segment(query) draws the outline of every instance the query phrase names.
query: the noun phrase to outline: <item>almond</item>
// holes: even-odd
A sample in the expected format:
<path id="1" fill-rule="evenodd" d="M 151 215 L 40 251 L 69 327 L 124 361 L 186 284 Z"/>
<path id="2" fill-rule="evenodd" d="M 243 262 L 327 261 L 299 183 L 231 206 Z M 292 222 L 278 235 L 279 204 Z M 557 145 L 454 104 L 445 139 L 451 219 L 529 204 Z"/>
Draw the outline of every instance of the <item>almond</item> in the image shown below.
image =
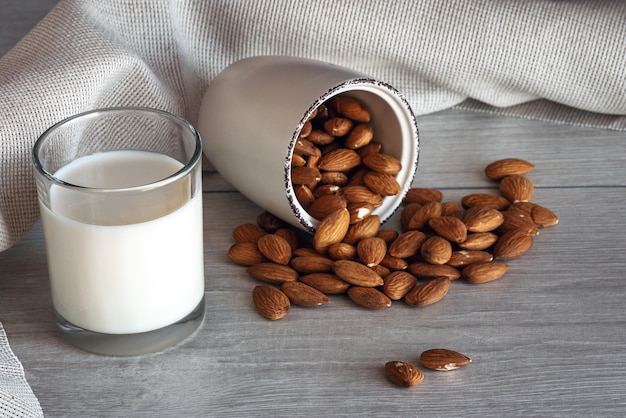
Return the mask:
<path id="1" fill-rule="evenodd" d="M 371 204 L 375 207 L 381 206 L 382 202 L 382 196 L 379 194 L 374 192 L 368 188 L 364 186 L 347 186 L 341 189 L 340 194 L 349 202 L 366 202 Z"/>
<path id="2" fill-rule="evenodd" d="M 494 246 L 493 253 L 495 259 L 504 260 L 509 260 L 521 257 L 523 255 L 533 246 L 533 238 L 524 231 L 516 230 L 510 230 L 512 231 L 505 232 L 498 240 Z"/>
<path id="3" fill-rule="evenodd" d="M 496 209 L 499 210 L 504 210 L 512 203 L 505 198 L 501 196 L 484 193 L 476 193 L 474 194 L 470 194 L 465 196 L 461 199 L 461 203 L 464 208 L 467 209 L 478 206 Z"/>
<path id="4" fill-rule="evenodd" d="M 254 288 L 252 293 L 253 301 L 259 313 L 270 320 L 277 320 L 286 316 L 290 309 L 290 302 L 288 297 L 280 290 L 274 287 L 266 285 L 259 285 Z"/>
<path id="5" fill-rule="evenodd" d="M 401 187 L 394 175 L 372 171 L 368 173 L 364 176 L 364 184 L 373 192 L 384 197 L 385 196 L 393 196 L 398 195 L 401 191 Z"/>
<path id="6" fill-rule="evenodd" d="M 338 294 L 345 293 L 351 285 L 332 273 L 310 273 L 300 277 L 300 281 L 316 289 L 325 294 Z"/>
<path id="7" fill-rule="evenodd" d="M 527 178 L 520 175 L 509 175 L 502 178 L 499 184 L 499 189 L 503 196 L 512 202 L 523 202 L 530 201 L 534 192 L 534 184 Z"/>
<path id="8" fill-rule="evenodd" d="M 424 307 L 435 303 L 441 300 L 448 293 L 450 286 L 450 279 L 447 277 L 438 277 L 417 286 L 407 293 L 404 299 L 407 304 L 418 307 Z"/>
<path id="9" fill-rule="evenodd" d="M 394 271 L 399 270 L 405 270 L 408 266 L 408 261 L 402 258 L 394 257 L 387 253 L 383 258 L 379 264 L 380 265 Z"/>
<path id="10" fill-rule="evenodd" d="M 417 253 L 426 239 L 426 235 L 420 231 L 414 230 L 412 231 L 408 231 L 401 234 L 390 244 L 388 251 L 391 256 L 401 258 L 407 258 L 411 257 Z"/>
<path id="11" fill-rule="evenodd" d="M 468 282 L 477 284 L 489 282 L 500 278 L 508 271 L 509 267 L 507 264 L 496 261 L 492 261 L 488 262 L 479 262 L 471 264 L 462 269 L 462 275 Z"/>
<path id="12" fill-rule="evenodd" d="M 421 383 L 424 379 L 424 373 L 414 365 L 403 361 L 393 360 L 395 361 L 390 361 L 385 364 L 385 373 L 388 379 L 395 385 L 405 387 L 411 387 Z"/>
<path id="13" fill-rule="evenodd" d="M 468 232 L 489 232 L 498 228 L 504 221 L 504 216 L 500 210 L 486 207 L 476 206 L 468 209 L 463 215 L 462 219 L 466 227 Z"/>
<path id="14" fill-rule="evenodd" d="M 313 202 L 315 201 L 315 197 L 310 187 L 303 185 L 294 185 L 294 191 L 297 199 L 304 209 L 308 211 L 308 209 Z"/>
<path id="15" fill-rule="evenodd" d="M 322 220 L 316 230 L 313 237 L 313 246 L 315 250 L 321 254 L 324 254 L 332 244 L 339 242 L 343 240 L 348 230 L 350 218 L 348 210 L 344 208 L 335 211 L 331 213 Z"/>
<path id="16" fill-rule="evenodd" d="M 381 143 L 372 141 L 366 145 L 357 149 L 357 153 L 361 156 L 362 160 L 366 158 L 367 156 L 381 152 L 382 148 L 382 144 Z"/>
<path id="17" fill-rule="evenodd" d="M 460 243 L 466 240 L 467 236 L 467 228 L 464 222 L 459 218 L 451 216 L 440 216 L 429 219 L 428 226 L 433 229 L 440 236 L 454 243 Z"/>
<path id="18" fill-rule="evenodd" d="M 330 184 L 342 187 L 348 184 L 349 178 L 345 173 L 341 172 L 327 171 L 321 172 L 321 184 Z"/>
<path id="19" fill-rule="evenodd" d="M 404 204 L 413 203 L 418 203 L 422 205 L 428 202 L 433 201 L 441 202 L 443 198 L 443 193 L 437 189 L 427 188 L 419 188 L 415 187 L 409 189 L 403 200 Z"/>
<path id="20" fill-rule="evenodd" d="M 467 238 L 463 243 L 459 243 L 459 247 L 463 249 L 470 250 L 485 250 L 495 244 L 498 239 L 498 235 L 491 232 L 480 232 L 476 233 L 472 233 L 468 234 Z"/>
<path id="21" fill-rule="evenodd" d="M 350 215 L 350 224 L 354 224 L 366 218 L 372 214 L 374 207 L 371 203 L 365 202 L 356 202 L 346 205 Z"/>
<path id="22" fill-rule="evenodd" d="M 318 169 L 304 166 L 302 167 L 292 167 L 291 172 L 291 180 L 293 184 L 298 185 L 307 185 L 310 189 L 314 189 L 321 180 L 321 174 Z"/>
<path id="23" fill-rule="evenodd" d="M 253 277 L 260 280 L 275 284 L 281 284 L 287 281 L 293 281 L 297 280 L 299 275 L 297 271 L 288 266 L 271 262 L 263 262 L 254 265 L 247 268 L 246 272 Z"/>
<path id="24" fill-rule="evenodd" d="M 374 134 L 372 126 L 368 124 L 359 124 L 354 127 L 348 134 L 345 141 L 345 146 L 349 149 L 357 149 L 363 147 L 367 145 L 373 140 Z"/>
<path id="25" fill-rule="evenodd" d="M 280 228 L 284 228 L 288 226 L 288 224 L 279 218 L 268 211 L 265 211 L 257 216 L 256 221 L 259 226 L 268 232 L 273 232 Z"/>
<path id="26" fill-rule="evenodd" d="M 286 282 L 281 285 L 281 290 L 289 299 L 291 303 L 301 306 L 309 307 L 320 306 L 329 303 L 330 299 L 324 294 L 318 290 L 302 282 L 295 281 L 293 282 Z"/>
<path id="27" fill-rule="evenodd" d="M 451 371 L 470 364 L 472 361 L 468 356 L 452 350 L 439 348 L 426 350 L 420 354 L 420 361 L 423 366 L 438 371 Z"/>
<path id="28" fill-rule="evenodd" d="M 370 268 L 358 262 L 349 260 L 338 260 L 333 263 L 333 271 L 337 276 L 347 282 L 357 286 L 368 287 L 374 287 L 383 285 L 384 281 L 380 275 Z"/>
<path id="29" fill-rule="evenodd" d="M 359 305 L 369 309 L 379 310 L 389 308 L 392 302 L 390 298 L 382 292 L 372 287 L 351 286 L 347 291 L 348 297 L 354 302 Z"/>
<path id="30" fill-rule="evenodd" d="M 342 259 L 353 260 L 357 257 L 357 248 L 353 245 L 343 242 L 339 242 L 341 243 L 336 243 L 330 246 L 328 250 L 328 255 L 331 259 L 336 260 Z"/>
<path id="31" fill-rule="evenodd" d="M 335 140 L 334 136 L 323 130 L 319 129 L 313 129 L 307 137 L 308 140 L 317 145 L 326 145 L 331 143 Z"/>
<path id="32" fill-rule="evenodd" d="M 261 252 L 260 252 L 256 243 L 248 242 L 241 242 L 230 247 L 227 253 L 227 257 L 232 261 L 240 265 L 247 266 L 251 266 L 262 262 L 267 261 Z"/>
<path id="33" fill-rule="evenodd" d="M 371 215 L 363 220 L 349 226 L 348 230 L 344 238 L 344 242 L 354 245 L 356 245 L 361 239 L 372 236 L 376 236 L 380 227 L 380 217 L 377 215 Z"/>
<path id="34" fill-rule="evenodd" d="M 379 229 L 379 230 L 376 236 L 384 240 L 389 245 L 399 236 L 399 232 L 393 229 L 389 228 L 385 229 Z"/>
<path id="35" fill-rule="evenodd" d="M 264 229 L 259 226 L 255 224 L 248 223 L 244 223 L 237 226 L 233 229 L 232 235 L 235 240 L 239 243 L 256 243 L 260 237 L 268 233 Z"/>
<path id="36" fill-rule="evenodd" d="M 559 220 L 558 216 L 550 210 L 540 205 L 536 205 L 532 210 L 532 218 L 536 225 L 542 228 L 547 227 L 553 226 L 557 224 Z"/>
<path id="37" fill-rule="evenodd" d="M 422 245 L 420 250 L 422 258 L 429 263 L 439 265 L 446 264 L 452 255 L 452 247 L 450 242 L 446 239 L 437 235 L 433 235 L 426 240 Z"/>
<path id="38" fill-rule="evenodd" d="M 305 139 L 299 138 L 296 142 L 294 146 L 294 153 L 305 156 L 315 156 L 320 154 L 320 150 L 310 141 Z"/>
<path id="39" fill-rule="evenodd" d="M 497 180 L 509 175 L 522 175 L 531 171 L 535 166 L 531 163 L 522 159 L 512 158 L 500 159 L 489 164 L 485 168 L 485 173 L 488 178 L 493 180 Z"/>
<path id="40" fill-rule="evenodd" d="M 402 165 L 400 161 L 396 158 L 390 155 L 382 153 L 376 153 L 368 155 L 363 158 L 363 164 L 368 167 L 375 172 L 394 175 L 398 174 L 402 170 Z"/>
<path id="41" fill-rule="evenodd" d="M 361 102 L 355 99 L 351 98 L 347 96 L 339 96 L 332 99 L 332 104 L 334 108 L 339 114 L 349 118 L 354 121 L 361 122 L 365 123 L 370 121 L 370 115 L 368 111 L 363 106 Z"/>
<path id="42" fill-rule="evenodd" d="M 293 251 L 300 247 L 300 239 L 298 233 L 295 229 L 289 228 L 280 228 L 274 232 L 274 234 L 281 237 L 287 241 L 291 247 L 293 254 Z"/>
<path id="43" fill-rule="evenodd" d="M 290 267 L 292 268 L 300 274 L 306 274 L 320 272 L 332 272 L 332 267 L 333 261 L 329 258 L 320 255 L 314 256 L 300 256 L 292 258 L 290 262 Z"/>
<path id="44" fill-rule="evenodd" d="M 318 165 L 321 170 L 344 172 L 352 169 L 358 166 L 361 162 L 361 157 L 353 150 L 345 148 L 340 148 L 324 154 L 320 160 Z"/>
<path id="45" fill-rule="evenodd" d="M 487 251 L 473 250 L 460 250 L 458 251 L 453 251 L 450 259 L 447 264 L 453 267 L 457 268 L 461 267 L 478 262 L 493 261 L 493 255 Z"/>
<path id="46" fill-rule="evenodd" d="M 384 277 L 383 291 L 391 300 L 400 300 L 417 285 L 417 278 L 413 275 L 404 271 L 395 271 Z"/>
<path id="47" fill-rule="evenodd" d="M 374 236 L 361 239 L 357 245 L 357 253 L 360 259 L 366 266 L 371 267 L 380 264 L 387 252 L 387 245 L 383 239 Z"/>
<path id="48" fill-rule="evenodd" d="M 352 129 L 354 124 L 350 119 L 346 118 L 336 117 L 327 119 L 324 123 L 323 126 L 325 130 L 329 135 L 336 136 L 343 136 L 349 133 Z"/>
<path id="49" fill-rule="evenodd" d="M 450 201 L 446 202 L 443 202 L 441 206 L 442 207 L 442 211 L 441 216 L 453 216 L 461 219 L 462 218 L 463 210 L 460 205 L 456 202 Z"/>
<path id="50" fill-rule="evenodd" d="M 513 230 L 518 230 L 523 232 L 530 236 L 534 236 L 539 234 L 539 227 L 534 222 L 531 215 L 527 215 L 520 212 L 513 212 L 508 210 L 502 213 L 503 217 L 503 222 L 497 230 L 501 233 Z"/>
<path id="51" fill-rule="evenodd" d="M 447 265 L 435 265 L 424 262 L 416 262 L 409 264 L 408 271 L 413 274 L 419 278 L 428 279 L 433 279 L 439 277 L 446 277 L 451 280 L 455 280 L 461 277 L 461 272 L 457 269 L 451 266 Z"/>
<path id="52" fill-rule="evenodd" d="M 260 237 L 257 243 L 259 250 L 267 259 L 276 263 L 285 265 L 288 264 L 292 256 L 292 246 L 287 240 L 280 236 L 275 234 L 267 234 L 261 237 Z"/>
<path id="53" fill-rule="evenodd" d="M 341 196 L 334 194 L 330 194 L 321 196 L 311 203 L 307 210 L 308 213 L 314 218 L 321 221 L 326 217 L 332 213 L 339 210 L 347 208 L 347 201 Z"/>
<path id="54" fill-rule="evenodd" d="M 441 203 L 437 201 L 430 201 L 415 210 L 415 211 L 406 222 L 405 228 L 409 230 L 422 229 L 427 225 L 430 219 L 441 216 Z"/>

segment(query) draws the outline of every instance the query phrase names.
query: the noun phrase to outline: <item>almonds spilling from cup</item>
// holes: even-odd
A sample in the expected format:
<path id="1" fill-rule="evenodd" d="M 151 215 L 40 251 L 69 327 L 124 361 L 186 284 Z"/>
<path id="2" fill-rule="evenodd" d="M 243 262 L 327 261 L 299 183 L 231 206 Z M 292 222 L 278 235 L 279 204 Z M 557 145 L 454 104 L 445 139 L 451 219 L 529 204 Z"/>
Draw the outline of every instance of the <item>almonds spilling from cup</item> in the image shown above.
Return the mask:
<path id="1" fill-rule="evenodd" d="M 411 188 L 405 196 L 400 217 L 401 230 L 381 229 L 380 217 L 363 208 L 360 217 L 350 213 L 352 207 L 371 208 L 375 199 L 384 199 L 383 195 L 376 193 L 352 176 L 350 185 L 339 186 L 334 193 L 318 197 L 310 206 L 317 213 L 325 213 L 313 237 L 306 237 L 294 228 L 267 212 L 260 213 L 255 222 L 239 225 L 233 231 L 234 245 L 228 250 L 228 256 L 233 262 L 247 267 L 247 272 L 266 286 L 272 286 L 295 306 L 323 306 L 331 301 L 330 295 L 344 294 L 357 305 L 371 309 L 384 309 L 401 300 L 410 306 L 425 307 L 443 300 L 454 289 L 454 281 L 460 279 L 476 284 L 491 282 L 504 276 L 510 269 L 508 261 L 521 257 L 530 250 L 540 230 L 557 224 L 558 218 L 552 211 L 529 200 L 532 184 L 528 178 L 518 179 L 532 168 L 533 164 L 517 159 L 503 159 L 489 165 L 485 175 L 498 181 L 498 194 L 475 193 L 463 197 L 460 203 L 444 200 L 442 191 L 426 188 Z M 263 308 L 261 314 L 276 320 L 286 315 L 284 299 L 278 303 L 262 303 L 264 298 L 279 300 L 274 293 L 257 291 L 254 302 Z M 292 282 L 301 283 L 307 287 L 287 283 Z M 324 201 L 331 210 L 325 212 Z M 334 121 L 336 133 L 340 124 Z M 273 305 L 277 313 L 270 313 Z M 351 126 L 359 126 L 355 120 Z"/>

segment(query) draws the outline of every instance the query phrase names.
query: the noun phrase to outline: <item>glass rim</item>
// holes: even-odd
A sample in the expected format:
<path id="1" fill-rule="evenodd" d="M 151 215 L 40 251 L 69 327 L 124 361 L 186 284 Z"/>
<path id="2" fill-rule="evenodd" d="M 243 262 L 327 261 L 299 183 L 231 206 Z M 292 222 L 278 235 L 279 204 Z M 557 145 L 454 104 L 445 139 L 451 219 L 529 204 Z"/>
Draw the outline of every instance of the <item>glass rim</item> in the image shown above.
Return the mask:
<path id="1" fill-rule="evenodd" d="M 92 192 L 108 193 L 115 192 L 138 191 L 157 188 L 176 181 L 184 177 L 194 168 L 201 158 L 202 152 L 202 141 L 199 133 L 196 129 L 190 122 L 183 118 L 166 111 L 154 108 L 134 106 L 119 106 L 117 107 L 110 107 L 93 109 L 70 116 L 57 122 L 45 130 L 37 139 L 32 149 L 32 162 L 37 172 L 56 185 L 71 189 L 79 189 Z M 193 153 L 186 163 L 178 170 L 174 173 L 159 180 L 153 182 L 131 187 L 109 188 L 97 188 L 86 186 L 77 185 L 63 180 L 57 177 L 52 173 L 44 168 L 39 157 L 39 152 L 43 144 L 53 131 L 78 119 L 89 117 L 99 114 L 110 114 L 119 113 L 125 111 L 131 111 L 146 114 L 160 115 L 177 123 L 191 133 L 194 139 L 195 147 Z"/>

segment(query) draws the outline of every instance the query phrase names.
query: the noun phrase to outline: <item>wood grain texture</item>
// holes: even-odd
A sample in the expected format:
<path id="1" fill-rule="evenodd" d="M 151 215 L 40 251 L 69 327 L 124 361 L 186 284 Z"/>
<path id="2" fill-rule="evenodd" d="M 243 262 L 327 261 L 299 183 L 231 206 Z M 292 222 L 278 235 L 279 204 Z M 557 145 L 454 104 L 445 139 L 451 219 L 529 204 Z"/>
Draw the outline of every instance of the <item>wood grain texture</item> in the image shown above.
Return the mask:
<path id="1" fill-rule="evenodd" d="M 194 337 L 174 348 L 155 354 L 126 358 L 105 357 L 80 352 L 61 341 L 53 325 L 41 229 L 38 224 L 22 242 L 0 255 L 0 317 L 14 351 L 23 364 L 27 377 L 47 416 L 417 416 L 421 417 L 536 416 L 622 416 L 626 414 L 626 323 L 624 271 L 626 267 L 626 231 L 621 222 L 626 201 L 626 157 L 623 133 L 583 128 L 453 110 L 419 118 L 422 148 L 416 186 L 441 188 L 446 200 L 457 200 L 467 193 L 496 190 L 481 170 L 492 160 L 512 156 L 531 160 L 537 168 L 528 175 L 537 186 L 533 200 L 555 211 L 561 219 L 557 226 L 542 230 L 531 250 L 522 258 L 510 262 L 511 268 L 502 279 L 477 286 L 455 280 L 445 300 L 425 308 L 412 308 L 398 301 L 385 311 L 367 311 L 339 295 L 320 308 L 295 307 L 283 320 L 272 322 L 261 317 L 254 308 L 250 292 L 257 283 L 225 257 L 235 225 L 253 221 L 262 210 L 230 187 L 218 174 L 205 174 L 204 213 L 207 318 Z M 472 357 L 472 365 L 447 373 L 425 370 L 424 382 L 408 390 L 394 386 L 384 376 L 384 362 L 395 359 L 417 362 L 421 351 L 437 347 L 451 348 Z M 398 214 L 386 226 L 398 227 Z"/>

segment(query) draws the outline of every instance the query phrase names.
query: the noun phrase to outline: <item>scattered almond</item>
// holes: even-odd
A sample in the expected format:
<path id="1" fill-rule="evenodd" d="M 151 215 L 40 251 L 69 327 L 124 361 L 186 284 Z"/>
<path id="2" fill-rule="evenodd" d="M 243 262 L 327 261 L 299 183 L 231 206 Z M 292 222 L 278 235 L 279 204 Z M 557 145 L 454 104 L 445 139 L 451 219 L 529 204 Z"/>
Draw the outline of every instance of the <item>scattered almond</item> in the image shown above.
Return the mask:
<path id="1" fill-rule="evenodd" d="M 420 383 L 424 380 L 424 375 L 422 371 L 413 364 L 401 361 L 396 360 L 390 361 L 385 364 L 385 373 L 388 379 L 394 384 L 398 386 L 406 387 L 406 388 L 414 386 Z"/>
<path id="2" fill-rule="evenodd" d="M 424 307 L 435 303 L 443 299 L 450 289 L 450 279 L 447 277 L 438 277 L 417 286 L 407 293 L 404 299 L 407 304 L 418 307 Z"/>
<path id="3" fill-rule="evenodd" d="M 452 350 L 440 348 L 426 350 L 420 354 L 420 360 L 421 364 L 428 368 L 439 371 L 452 371 L 469 364 L 473 361 L 468 356 Z"/>
<path id="4" fill-rule="evenodd" d="M 291 282 L 286 282 L 281 285 L 281 290 L 289 299 L 291 303 L 301 306 L 309 307 L 320 306 L 329 303 L 330 299 L 322 292 L 300 281 L 293 281 Z"/>
<path id="5" fill-rule="evenodd" d="M 286 316 L 290 309 L 290 302 L 288 297 L 283 292 L 276 288 L 268 285 L 258 285 L 253 290 L 252 295 L 254 304 L 261 315 L 271 320 L 277 320 Z"/>
<path id="6" fill-rule="evenodd" d="M 495 161 L 487 165 L 485 169 L 485 173 L 487 177 L 493 180 L 497 180 L 509 175 L 522 175 L 531 171 L 534 167 L 534 165 L 525 160 L 514 158 L 507 158 Z"/>
<path id="7" fill-rule="evenodd" d="M 376 310 L 381 310 L 390 307 L 392 302 L 390 298 L 382 292 L 372 287 L 351 286 L 347 291 L 347 294 L 350 299 L 357 304 L 366 308 Z"/>

